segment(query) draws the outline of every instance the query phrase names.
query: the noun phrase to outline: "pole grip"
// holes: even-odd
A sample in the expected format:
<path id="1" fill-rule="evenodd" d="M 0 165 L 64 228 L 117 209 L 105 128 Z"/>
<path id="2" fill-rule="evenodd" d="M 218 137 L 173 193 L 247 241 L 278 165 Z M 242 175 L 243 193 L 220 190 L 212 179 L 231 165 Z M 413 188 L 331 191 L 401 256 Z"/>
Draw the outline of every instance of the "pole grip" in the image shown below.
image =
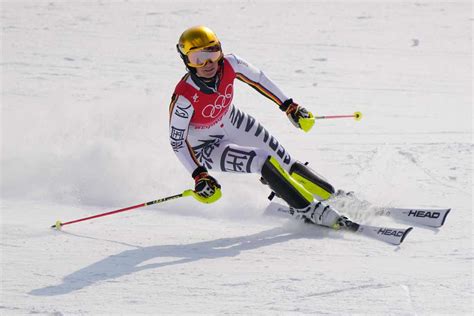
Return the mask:
<path id="1" fill-rule="evenodd" d="M 194 191 L 190 189 L 183 192 L 183 196 L 191 196 L 198 201 L 202 203 L 208 204 L 213 203 L 220 199 L 222 196 L 222 192 L 220 188 L 216 188 L 215 191 L 215 192 L 211 197 L 207 197 L 207 198 L 201 196 Z"/>

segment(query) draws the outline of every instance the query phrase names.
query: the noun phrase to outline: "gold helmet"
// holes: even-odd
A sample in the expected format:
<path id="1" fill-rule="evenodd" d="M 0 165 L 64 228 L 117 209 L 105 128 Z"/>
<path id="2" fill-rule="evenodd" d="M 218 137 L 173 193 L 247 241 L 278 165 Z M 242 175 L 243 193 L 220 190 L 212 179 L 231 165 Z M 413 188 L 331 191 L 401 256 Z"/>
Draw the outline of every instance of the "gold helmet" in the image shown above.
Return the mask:
<path id="1" fill-rule="evenodd" d="M 179 51 L 182 55 L 187 56 L 191 51 L 195 50 L 199 50 L 217 45 L 221 45 L 216 35 L 213 31 L 208 28 L 204 26 L 195 26 L 188 29 L 184 31 L 180 37 L 178 42 L 177 47 Z"/>
<path id="2" fill-rule="evenodd" d="M 220 42 L 214 32 L 205 26 L 196 26 L 188 29 L 183 32 L 176 47 L 183 61 L 188 69 L 194 72 L 196 68 L 202 67 L 206 65 L 208 61 L 217 62 L 222 62 L 223 55 Z"/>

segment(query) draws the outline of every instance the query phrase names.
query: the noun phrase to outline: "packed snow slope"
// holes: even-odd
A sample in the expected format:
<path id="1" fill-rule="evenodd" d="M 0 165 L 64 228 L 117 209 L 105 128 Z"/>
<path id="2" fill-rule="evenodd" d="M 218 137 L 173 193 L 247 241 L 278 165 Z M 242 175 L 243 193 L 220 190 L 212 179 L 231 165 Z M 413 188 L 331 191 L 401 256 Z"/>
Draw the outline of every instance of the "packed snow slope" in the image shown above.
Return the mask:
<path id="1" fill-rule="evenodd" d="M 25 1 L 1 2 L 2 45 L 1 264 L 0 315 L 48 314 L 53 315 L 205 314 L 469 315 L 473 312 L 472 183 L 472 3 L 452 1 L 323 1 L 187 1 Z M 265 215 L 268 191 L 254 175 L 214 174 L 223 186 L 223 199 L 212 205 L 203 205 L 188 198 L 64 227 L 61 232 L 48 228 L 59 219 L 63 222 L 179 193 L 193 186 L 193 181 L 174 155 L 168 142 L 168 106 L 172 92 L 185 70 L 174 47 L 183 29 L 204 23 L 216 31 L 226 53 L 234 52 L 260 68 L 296 101 L 317 115 L 350 114 L 361 110 L 364 120 L 319 120 L 309 134 L 295 129 L 275 105 L 239 81 L 233 103 L 257 118 L 293 155 L 324 175 L 338 188 L 352 191 L 375 204 L 408 207 L 452 207 L 445 226 L 439 229 L 416 227 L 400 248 L 348 233 L 331 231 Z M 370 216 L 354 206 L 343 211 L 365 223 L 403 227 L 408 224 Z"/>

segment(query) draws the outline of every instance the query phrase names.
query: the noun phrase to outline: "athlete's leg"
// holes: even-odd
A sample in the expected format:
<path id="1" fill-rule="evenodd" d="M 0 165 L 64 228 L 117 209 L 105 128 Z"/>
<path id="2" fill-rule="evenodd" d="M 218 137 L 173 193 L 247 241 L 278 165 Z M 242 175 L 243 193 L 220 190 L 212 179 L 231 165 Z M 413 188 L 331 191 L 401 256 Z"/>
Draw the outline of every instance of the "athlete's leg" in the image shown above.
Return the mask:
<path id="1" fill-rule="evenodd" d="M 300 183 L 309 191 L 320 201 L 330 199 L 331 195 L 335 193 L 335 189 L 329 182 L 306 165 L 301 163 L 297 161 L 291 166 L 290 171 L 290 175 L 296 180 Z"/>
<path id="2" fill-rule="evenodd" d="M 219 141 L 214 138 L 201 141 L 206 146 L 197 146 L 193 147 L 197 157 L 202 165 L 210 170 L 215 171 L 245 173 L 260 173 L 262 177 L 265 181 L 275 193 L 288 203 L 295 217 L 310 220 L 317 224 L 332 227 L 338 227 L 340 217 L 339 213 L 329 206 L 321 203 L 314 200 L 313 194 L 287 172 L 274 156 L 269 156 L 267 151 L 259 148 L 245 147 L 230 143 L 226 141 Z"/>
<path id="3" fill-rule="evenodd" d="M 212 171 L 247 173 L 260 173 L 262 177 L 265 181 L 275 193 L 288 203 L 291 208 L 293 216 L 309 220 L 317 224 L 337 228 L 341 217 L 339 213 L 329 206 L 314 200 L 313 194 L 309 191 L 298 181 L 293 178 L 283 167 L 274 156 L 269 156 L 267 151 L 259 148 L 245 147 L 230 143 L 226 141 L 220 142 L 219 141 L 213 142 L 209 140 L 205 142 L 207 146 L 195 149 L 196 155 L 202 164 Z"/>
<path id="4" fill-rule="evenodd" d="M 286 171 L 290 171 L 291 166 L 296 162 L 289 153 L 279 142 L 276 138 L 269 133 L 267 129 L 250 115 L 234 107 L 232 107 L 227 114 L 223 122 L 225 131 L 226 131 L 229 142 L 245 147 L 259 148 L 267 152 L 267 156 L 273 156 Z"/>
<path id="5" fill-rule="evenodd" d="M 293 159 L 289 153 L 285 149 L 261 124 L 248 114 L 234 107 L 232 107 L 228 114 L 224 123 L 227 131 L 230 142 L 244 146 L 260 148 L 267 151 L 268 155 L 275 157 L 282 167 L 289 172 L 291 176 L 301 184 L 319 200 L 327 200 L 335 191 L 332 185 L 324 178 L 305 165 Z"/>
<path id="6" fill-rule="evenodd" d="M 275 192 L 290 205 L 291 214 L 295 217 L 311 221 L 317 224 L 330 227 L 337 228 L 341 225 L 340 221 L 344 218 L 335 210 L 330 206 L 314 200 L 312 193 L 307 190 L 284 169 L 282 167 L 274 157 L 270 157 L 264 164 L 262 170 L 262 176 L 271 188 Z"/>
<path id="7" fill-rule="evenodd" d="M 225 137 L 225 135 L 209 135 L 201 138 L 197 141 L 193 142 L 192 146 L 196 159 L 205 167 L 209 170 L 216 172 L 254 173 L 260 173 L 263 165 L 268 156 L 268 152 L 260 148 L 246 147 L 237 145 L 229 142 Z"/>

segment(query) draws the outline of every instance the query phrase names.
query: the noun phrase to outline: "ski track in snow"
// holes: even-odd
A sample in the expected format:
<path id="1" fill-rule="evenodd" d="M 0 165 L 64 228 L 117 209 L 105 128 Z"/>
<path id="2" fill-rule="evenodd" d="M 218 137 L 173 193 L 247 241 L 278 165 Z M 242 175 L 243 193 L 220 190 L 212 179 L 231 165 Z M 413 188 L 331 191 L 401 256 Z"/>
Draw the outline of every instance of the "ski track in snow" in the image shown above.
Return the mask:
<path id="1" fill-rule="evenodd" d="M 2 143 L 1 264 L 0 315 L 43 315 L 190 314 L 471 315 L 473 311 L 472 190 L 472 70 L 467 67 L 472 61 L 472 4 L 465 2 L 271 2 L 214 2 L 203 7 L 202 3 L 157 1 L 2 1 Z M 225 51 L 236 53 L 262 69 L 292 98 L 318 115 L 347 114 L 360 110 L 365 117 L 358 123 L 351 120 L 320 120 L 308 135 L 295 129 L 273 104 L 242 83 L 236 83 L 235 104 L 259 119 L 294 157 L 307 162 L 334 185 L 376 205 L 453 208 L 443 228 L 431 229 L 416 226 L 401 246 L 395 247 L 359 236 L 264 216 L 268 192 L 255 175 L 215 174 L 223 186 L 224 198 L 210 207 L 184 199 L 65 227 L 61 233 L 48 228 L 57 220 L 71 220 L 178 193 L 192 185 L 192 180 L 179 164 L 168 143 L 168 104 L 174 87 L 185 71 L 174 47 L 185 27 L 207 23 L 220 37 Z M 333 202 L 345 213 L 358 221 L 404 228 L 406 224 L 375 216 L 363 203 L 341 200 Z"/>

